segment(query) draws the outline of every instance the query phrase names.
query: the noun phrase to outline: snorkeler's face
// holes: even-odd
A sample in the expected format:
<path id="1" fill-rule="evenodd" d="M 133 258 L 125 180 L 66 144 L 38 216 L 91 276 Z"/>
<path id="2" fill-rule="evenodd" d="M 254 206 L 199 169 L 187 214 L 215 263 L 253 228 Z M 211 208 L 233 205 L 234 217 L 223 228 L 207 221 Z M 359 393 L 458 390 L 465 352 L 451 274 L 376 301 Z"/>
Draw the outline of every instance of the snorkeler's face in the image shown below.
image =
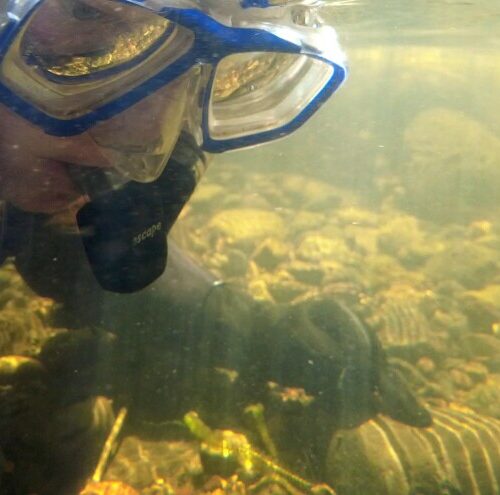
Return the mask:
<path id="1" fill-rule="evenodd" d="M 148 144 L 166 140 L 173 146 L 180 132 L 184 108 L 179 102 L 185 101 L 185 93 L 188 82 L 185 78 L 181 78 L 141 101 L 131 108 L 77 136 L 67 137 L 56 137 L 47 135 L 44 131 L 18 116 L 0 104 L 0 200 L 5 200 L 26 211 L 44 213 L 53 213 L 72 207 L 79 208 L 85 200 L 71 180 L 67 168 L 74 165 L 93 167 L 116 167 L 115 160 L 120 160 L 120 154 L 126 155 L 130 160 L 131 150 L 139 150 L 139 155 L 147 154 Z"/>
<path id="2" fill-rule="evenodd" d="M 85 200 L 71 179 L 67 169 L 73 165 L 92 167 L 113 167 L 127 179 L 142 182 L 152 181 L 160 174 L 179 136 L 186 108 L 190 101 L 191 83 L 198 80 L 199 74 L 193 69 L 110 119 L 99 121 L 86 132 L 70 137 L 53 137 L 0 104 L 0 200 L 6 200 L 29 212 L 54 213 L 72 206 L 80 207 Z M 60 98 L 61 111 L 68 111 L 81 102 L 89 112 L 95 102 L 101 103 L 106 93 L 99 84 L 108 77 L 120 82 L 113 91 L 126 93 L 130 83 L 127 72 L 102 76 L 110 68 L 127 67 L 136 60 L 140 66 L 140 50 L 147 50 L 144 32 L 150 33 L 151 43 L 155 42 L 158 30 L 164 32 L 168 26 L 156 26 L 155 22 L 166 23 L 167 21 L 142 9 L 104 0 L 46 0 L 30 21 L 20 48 L 35 57 L 39 66 L 51 71 L 52 77 L 61 80 Z M 86 77 L 88 71 L 97 77 L 93 90 L 80 96 L 71 93 L 74 83 L 72 79 Z M 16 89 L 23 98 L 29 88 L 29 79 L 18 76 Z M 36 103 L 40 107 L 53 102 L 55 96 L 43 99 L 44 91 L 39 91 L 41 100 Z"/>

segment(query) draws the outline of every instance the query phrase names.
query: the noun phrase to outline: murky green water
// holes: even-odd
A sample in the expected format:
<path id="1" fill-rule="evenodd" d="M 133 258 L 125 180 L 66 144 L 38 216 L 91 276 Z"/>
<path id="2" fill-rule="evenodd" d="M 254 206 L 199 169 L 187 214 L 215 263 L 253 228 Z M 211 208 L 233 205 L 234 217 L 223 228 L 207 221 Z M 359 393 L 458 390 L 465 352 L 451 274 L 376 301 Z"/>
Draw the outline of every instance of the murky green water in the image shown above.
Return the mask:
<path id="1" fill-rule="evenodd" d="M 499 8 L 494 2 L 377 2 L 355 2 L 351 5 L 330 8 L 327 15 L 337 28 L 349 60 L 350 76 L 344 88 L 326 104 L 321 114 L 292 137 L 274 146 L 223 157 L 222 162 L 256 166 L 263 168 L 293 169 L 335 184 L 343 183 L 362 188 L 364 194 L 370 197 L 377 193 L 372 179 L 384 172 L 400 176 L 405 173 L 411 150 L 404 134 L 411 122 L 424 111 L 439 108 L 457 112 L 484 128 L 485 132 L 497 137 L 499 131 L 498 106 L 499 64 L 500 50 L 498 38 Z M 464 134 L 469 134 L 471 159 L 476 153 L 491 153 L 491 160 L 495 161 L 495 149 L 486 150 L 487 145 L 474 139 L 464 127 L 442 127 L 431 120 L 427 125 L 432 138 L 428 144 L 437 146 L 444 142 L 459 155 L 465 151 L 460 147 Z M 467 177 L 457 179 L 456 190 L 450 192 L 444 201 L 460 203 L 462 194 L 461 186 Z M 462 167 L 468 170 L 478 168 L 477 162 L 456 166 L 458 174 Z M 479 187 L 476 196 L 493 196 L 493 189 L 484 192 Z M 427 176 L 436 173 L 437 166 Z"/>
<path id="2" fill-rule="evenodd" d="M 311 298 L 336 298 L 346 302 L 381 339 L 392 363 L 405 375 L 415 392 L 432 408 L 435 425 L 429 429 L 407 428 L 382 416 L 358 429 L 339 433 L 330 446 L 326 469 L 328 481 L 342 494 L 499 493 L 500 466 L 497 450 L 500 412 L 500 378 L 498 371 L 500 300 L 500 239 L 499 234 L 500 146 L 499 131 L 500 43 L 495 33 L 500 29 L 500 7 L 493 2 L 375 2 L 353 3 L 328 10 L 349 58 L 350 77 L 344 87 L 303 130 L 273 146 L 226 155 L 215 164 L 185 220 L 196 238 L 194 252 L 223 277 L 243 284 L 254 297 L 280 304 L 296 304 Z M 269 224 L 267 231 L 249 233 L 244 226 L 255 210 L 271 211 L 285 222 L 282 232 Z"/>
<path id="3" fill-rule="evenodd" d="M 349 80 L 309 123 L 290 137 L 264 147 L 217 156 L 171 236 L 196 261 L 188 268 L 197 282 L 202 278 L 195 263 L 226 282 L 227 294 L 206 295 L 196 283 L 175 282 L 124 304 L 98 293 L 96 306 L 85 306 L 90 294 L 81 294 L 82 305 L 69 319 L 53 303 L 30 292 L 10 265 L 0 271 L 0 486 L 0 493 L 25 495 L 29 487 L 41 487 L 40 494 L 77 494 L 96 467 L 114 420 L 125 419 L 114 454 L 100 477 L 116 482 L 111 492 L 93 491 L 87 493 L 133 494 L 122 482 L 143 494 L 165 494 L 326 493 L 342 495 L 492 495 L 500 493 L 500 175 L 500 3 L 493 1 L 374 1 L 337 3 L 324 11 L 337 30 L 349 62 Z M 432 413 L 433 426 L 423 425 L 420 406 Z M 219 433 L 204 428 L 191 409 Z M 264 403 L 263 417 L 254 403 Z"/>

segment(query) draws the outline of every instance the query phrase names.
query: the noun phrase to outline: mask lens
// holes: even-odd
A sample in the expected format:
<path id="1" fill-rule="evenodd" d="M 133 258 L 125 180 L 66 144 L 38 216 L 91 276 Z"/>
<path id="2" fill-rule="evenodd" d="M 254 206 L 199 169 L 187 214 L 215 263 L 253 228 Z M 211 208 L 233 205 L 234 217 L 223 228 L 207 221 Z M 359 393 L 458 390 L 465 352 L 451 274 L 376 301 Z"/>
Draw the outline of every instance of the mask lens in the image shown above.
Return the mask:
<path id="1" fill-rule="evenodd" d="M 174 26 L 170 21 L 135 8 L 117 9 L 113 2 L 70 0 L 49 0 L 44 3 L 28 24 L 20 43 L 20 54 L 27 65 L 36 66 L 38 70 L 48 78 L 61 78 L 66 82 L 70 82 L 72 78 L 80 78 L 84 76 L 105 76 L 110 69 L 125 69 L 127 64 L 142 58 L 153 48 L 173 34 Z M 56 18 L 61 27 L 55 30 L 45 31 L 46 18 Z"/>
<path id="2" fill-rule="evenodd" d="M 127 5 L 111 0 L 44 0 L 17 35 L 0 67 L 0 77 L 3 83 L 41 110 L 57 118 L 74 118 L 85 114 L 127 92 L 184 54 L 191 47 L 194 37 L 190 31 L 143 8 Z"/>
<path id="3" fill-rule="evenodd" d="M 195 71 L 191 71 L 142 100 L 132 107 L 129 112 L 124 112 L 91 128 L 88 133 L 100 147 L 102 154 L 106 156 L 115 169 L 128 179 L 140 182 L 152 182 L 161 174 L 178 139 L 183 123 L 186 107 L 190 99 L 190 94 L 199 77 Z M 130 111 L 134 111 L 132 121 Z"/>
<path id="4" fill-rule="evenodd" d="M 332 77 L 334 70 L 330 64 L 315 58 L 299 54 L 277 53 L 248 53 L 231 55 L 221 60 L 217 67 L 211 94 L 208 116 L 208 126 L 210 137 L 215 140 L 227 140 L 282 128 L 298 117 L 325 86 Z"/>

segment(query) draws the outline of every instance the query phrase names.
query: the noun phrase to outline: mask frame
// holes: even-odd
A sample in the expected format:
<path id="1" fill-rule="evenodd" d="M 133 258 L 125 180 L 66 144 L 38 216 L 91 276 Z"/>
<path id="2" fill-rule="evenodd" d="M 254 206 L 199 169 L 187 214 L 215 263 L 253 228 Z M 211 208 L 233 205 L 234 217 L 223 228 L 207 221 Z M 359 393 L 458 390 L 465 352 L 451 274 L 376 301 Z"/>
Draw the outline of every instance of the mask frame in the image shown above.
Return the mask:
<path id="1" fill-rule="evenodd" d="M 295 1 L 290 6 L 282 5 L 275 6 L 265 2 L 235 2 L 222 7 L 211 2 L 199 2 L 191 0 L 113 0 L 118 3 L 143 8 L 176 23 L 194 34 L 194 39 L 190 48 L 170 64 L 126 92 L 83 115 L 67 119 L 55 118 L 20 96 L 0 78 L 0 102 L 51 135 L 67 137 L 83 133 L 97 123 L 111 118 L 183 75 L 196 65 L 208 66 L 213 70 L 201 102 L 201 120 L 202 150 L 216 153 L 251 146 L 279 138 L 290 133 L 305 123 L 342 84 L 347 74 L 344 55 L 338 43 L 335 30 L 318 20 L 312 26 L 297 24 L 293 21 Z M 250 52 L 300 55 L 319 61 L 330 69 L 331 74 L 320 89 L 293 119 L 280 126 L 247 135 L 224 139 L 214 139 L 210 132 L 209 119 L 210 98 L 217 68 L 222 60 L 231 55 Z M 24 25 L 46 0 L 32 0 L 25 2 L 7 0 L 7 14 L 0 12 L 0 66 L 11 45 L 15 42 Z M 315 7 L 308 7 L 308 2 L 301 2 L 302 8 L 315 11 Z"/>

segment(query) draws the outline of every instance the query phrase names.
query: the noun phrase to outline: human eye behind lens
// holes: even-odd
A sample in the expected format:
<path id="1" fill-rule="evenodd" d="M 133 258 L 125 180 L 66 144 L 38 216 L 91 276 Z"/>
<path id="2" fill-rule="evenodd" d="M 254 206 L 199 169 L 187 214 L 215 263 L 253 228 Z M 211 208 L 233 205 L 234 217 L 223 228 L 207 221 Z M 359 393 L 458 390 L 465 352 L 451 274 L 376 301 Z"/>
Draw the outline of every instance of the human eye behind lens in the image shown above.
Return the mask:
<path id="1" fill-rule="evenodd" d="M 65 13 L 65 15 L 70 17 L 71 19 L 81 21 L 93 21 L 103 19 L 107 13 L 100 6 L 85 0 L 58 0 L 58 3 Z"/>
<path id="2" fill-rule="evenodd" d="M 100 10 L 85 3 L 80 1 L 75 1 L 71 13 L 76 19 L 84 21 L 85 20 L 93 20 L 102 19 L 105 14 Z"/>
<path id="3" fill-rule="evenodd" d="M 140 7 L 134 6 L 124 6 L 121 2 L 114 0 L 58 0 L 66 4 L 66 10 L 74 20 L 83 21 L 106 20 L 117 22 L 142 22 L 146 19 L 151 17 L 151 14 Z"/>

